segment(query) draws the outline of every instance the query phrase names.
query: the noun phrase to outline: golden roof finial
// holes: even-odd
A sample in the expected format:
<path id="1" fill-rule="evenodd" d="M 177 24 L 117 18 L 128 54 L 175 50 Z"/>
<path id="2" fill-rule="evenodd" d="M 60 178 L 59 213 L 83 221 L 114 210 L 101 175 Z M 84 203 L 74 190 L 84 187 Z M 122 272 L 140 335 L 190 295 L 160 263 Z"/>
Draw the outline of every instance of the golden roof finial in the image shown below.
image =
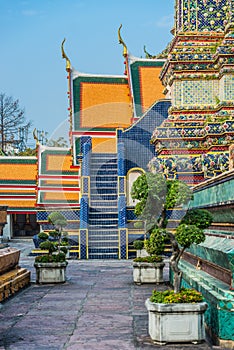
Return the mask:
<path id="1" fill-rule="evenodd" d="M 64 44 L 66 40 L 65 37 L 61 45 L 62 57 L 64 59 L 66 59 L 66 69 L 67 71 L 71 69 L 71 64 L 69 59 L 66 54 L 64 50 Z"/>
<path id="2" fill-rule="evenodd" d="M 33 132 L 33 136 L 36 141 L 37 146 L 39 144 L 38 133 L 36 128 L 34 128 Z"/>
<path id="3" fill-rule="evenodd" d="M 157 58 L 157 56 L 149 54 L 150 53 L 146 51 L 146 47 L 144 44 L 144 52 L 145 54 L 147 59 L 150 58 L 148 59 L 153 59 Z"/>
<path id="4" fill-rule="evenodd" d="M 121 36 L 120 31 L 122 27 L 122 24 L 121 24 L 118 30 L 118 36 L 119 44 L 122 44 L 123 46 L 123 56 L 126 57 L 128 53 L 127 47 L 123 40 Z"/>

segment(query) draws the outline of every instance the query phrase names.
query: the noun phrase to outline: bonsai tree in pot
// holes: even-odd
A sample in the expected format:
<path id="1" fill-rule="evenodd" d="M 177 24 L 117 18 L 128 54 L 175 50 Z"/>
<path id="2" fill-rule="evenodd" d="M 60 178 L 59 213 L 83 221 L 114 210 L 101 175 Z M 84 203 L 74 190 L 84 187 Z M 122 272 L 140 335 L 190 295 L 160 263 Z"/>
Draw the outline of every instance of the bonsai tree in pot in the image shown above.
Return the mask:
<path id="1" fill-rule="evenodd" d="M 54 283 L 65 282 L 66 276 L 66 268 L 67 264 L 66 257 L 68 241 L 67 238 L 67 233 L 62 229 L 67 225 L 67 221 L 65 217 L 59 212 L 52 212 L 48 217 L 48 222 L 52 224 L 54 228 L 54 230 L 48 233 L 42 232 L 38 234 L 38 238 L 43 241 L 40 244 L 40 248 L 46 251 L 46 253 L 42 255 L 36 257 L 34 265 L 36 269 L 37 283 Z"/>
<path id="2" fill-rule="evenodd" d="M 133 261 L 133 276 L 134 282 L 138 284 L 147 283 L 159 283 L 163 282 L 163 269 L 165 265 L 163 261 L 162 254 L 164 250 L 164 244 L 166 237 L 166 231 L 162 229 L 156 228 L 151 229 L 149 238 L 143 241 L 134 241 L 137 242 L 142 242 L 148 255 L 135 258 Z"/>
<path id="3" fill-rule="evenodd" d="M 151 298 L 146 300 L 146 305 L 149 312 L 149 332 L 152 338 L 157 341 L 191 341 L 189 340 L 199 341 L 204 338 L 204 326 L 202 331 L 197 329 L 198 334 L 188 331 L 188 339 L 174 330 L 179 325 L 167 324 L 164 328 L 159 321 L 161 318 L 160 309 L 164 317 L 169 310 L 168 306 L 164 310 L 162 305 L 170 302 L 172 313 L 178 313 L 178 308 L 183 309 L 186 301 L 191 306 L 191 303 L 197 303 L 203 299 L 199 292 L 181 289 L 182 272 L 179 267 L 179 262 L 184 250 L 194 243 L 199 244 L 205 240 L 204 228 L 209 226 L 212 220 L 211 216 L 206 213 L 203 215 L 194 210 L 193 212 L 189 211 L 180 223 L 175 230 L 168 232 L 171 243 L 172 253 L 170 260 L 170 267 L 173 274 L 173 281 L 174 291 L 161 292 L 153 291 Z M 140 176 L 133 184 L 132 197 L 139 200 L 135 208 L 136 215 L 141 215 L 146 213 L 147 221 L 150 225 L 146 232 L 150 233 L 152 227 L 165 228 L 167 224 L 167 211 L 180 207 L 182 209 L 187 205 L 192 197 L 192 190 L 184 183 L 178 180 L 168 180 L 161 174 L 149 174 L 147 173 Z M 202 303 L 197 307 L 198 317 L 202 318 L 202 314 L 206 309 L 206 303 Z M 184 321 L 191 326 L 191 322 L 202 325 L 200 318 L 199 320 Z M 187 313 L 194 314 L 193 307 L 190 307 L 190 311 L 186 310 Z M 165 329 L 172 329 L 172 333 L 164 332 L 162 331 Z M 176 304 L 177 299 L 177 310 L 173 310 L 172 305 Z M 166 299 L 163 297 L 166 292 Z M 201 222 L 197 219 L 201 217 Z"/>

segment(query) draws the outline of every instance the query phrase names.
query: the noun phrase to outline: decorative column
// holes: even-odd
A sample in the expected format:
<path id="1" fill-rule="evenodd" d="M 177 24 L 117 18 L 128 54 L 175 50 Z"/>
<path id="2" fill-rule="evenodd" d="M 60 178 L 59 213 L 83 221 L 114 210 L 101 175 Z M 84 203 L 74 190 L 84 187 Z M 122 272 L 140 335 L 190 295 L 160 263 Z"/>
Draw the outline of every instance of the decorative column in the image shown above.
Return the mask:
<path id="1" fill-rule="evenodd" d="M 92 141 L 91 137 L 81 137 L 81 152 L 82 156 L 81 177 L 81 191 L 80 214 L 80 259 L 84 259 L 88 258 L 88 235 L 89 213 L 89 207 L 90 185 L 90 155 L 92 147 Z"/>
<path id="2" fill-rule="evenodd" d="M 121 142 L 121 137 L 120 139 L 118 138 L 117 150 L 118 170 L 118 219 L 119 241 L 119 258 L 122 259 L 126 259 L 128 256 L 128 233 L 127 227 L 126 204 L 126 186 L 125 167 L 124 144 L 125 143 Z M 121 131 L 119 130 L 118 136 L 121 136 Z"/>

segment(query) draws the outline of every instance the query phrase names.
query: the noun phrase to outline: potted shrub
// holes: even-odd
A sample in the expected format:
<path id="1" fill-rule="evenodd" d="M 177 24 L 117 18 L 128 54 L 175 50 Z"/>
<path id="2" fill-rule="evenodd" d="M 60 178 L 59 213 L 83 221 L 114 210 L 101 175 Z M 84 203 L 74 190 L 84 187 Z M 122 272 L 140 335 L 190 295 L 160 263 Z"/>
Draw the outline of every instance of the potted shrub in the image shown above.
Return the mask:
<path id="1" fill-rule="evenodd" d="M 48 220 L 54 227 L 54 231 L 49 232 L 49 234 L 42 232 L 38 234 L 38 238 L 42 241 L 40 244 L 40 248 L 46 252 L 42 255 L 38 256 L 35 259 L 34 266 L 36 270 L 36 283 L 61 283 L 65 282 L 66 278 L 66 270 L 67 264 L 66 257 L 68 240 L 67 239 L 67 233 L 62 229 L 67 225 L 67 221 L 65 217 L 59 212 L 53 212 L 48 216 Z"/>
<path id="2" fill-rule="evenodd" d="M 144 246 L 144 240 L 136 240 L 133 242 L 133 246 L 135 250 L 136 248 L 136 255 L 137 259 L 139 257 L 144 257 L 148 255 L 148 254 L 145 249 Z"/>
<path id="3" fill-rule="evenodd" d="M 206 212 L 194 210 L 193 212 L 189 211 L 187 213 L 175 230 L 168 233 L 171 242 L 172 252 L 170 260 L 170 266 L 173 276 L 173 282 L 174 290 L 169 290 L 165 292 L 159 292 L 154 290 L 151 297 L 145 301 L 149 317 L 149 333 L 152 339 L 162 344 L 169 342 L 200 342 L 205 338 L 204 323 L 204 319 L 203 315 L 207 306 L 199 292 L 188 289 L 181 289 L 182 272 L 179 267 L 179 262 L 184 250 L 194 243 L 199 244 L 205 240 L 205 236 L 203 229 L 207 227 L 211 224 L 212 219 L 211 215 Z M 144 211 L 151 223 L 159 228 L 165 228 L 167 224 L 167 211 L 177 207 L 185 206 L 190 200 L 192 196 L 192 191 L 186 184 L 178 180 L 168 180 L 161 174 L 143 174 L 141 179 L 138 178 L 133 185 L 133 196 L 140 201 L 136 206 L 136 210 L 140 216 Z"/>
<path id="4" fill-rule="evenodd" d="M 158 229 L 159 228 L 155 228 L 151 230 L 149 238 L 143 241 L 138 242 L 142 242 L 148 255 L 138 257 L 133 260 L 133 277 L 134 283 L 138 284 L 147 283 L 163 283 L 163 269 L 165 264 L 161 255 L 164 249 L 164 243 L 166 235 L 166 231 Z"/>

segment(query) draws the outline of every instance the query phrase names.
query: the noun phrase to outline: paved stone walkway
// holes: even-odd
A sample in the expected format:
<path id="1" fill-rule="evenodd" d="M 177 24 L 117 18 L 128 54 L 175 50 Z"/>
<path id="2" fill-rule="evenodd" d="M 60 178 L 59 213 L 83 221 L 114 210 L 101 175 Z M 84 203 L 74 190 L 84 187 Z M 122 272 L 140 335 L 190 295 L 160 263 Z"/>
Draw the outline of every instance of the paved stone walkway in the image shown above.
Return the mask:
<path id="1" fill-rule="evenodd" d="M 59 285 L 35 285 L 35 274 L 33 266 L 34 257 L 27 257 L 28 247 L 25 247 L 18 245 L 22 250 L 20 265 L 32 270 L 32 284 L 12 298 L 0 305 L 0 349 L 19 350 L 57 350 L 61 349 L 72 350 L 106 350 L 161 349 L 185 349 L 206 350 L 220 347 L 212 347 L 206 342 L 197 345 L 191 344 L 171 344 L 160 346 L 152 342 L 147 332 L 148 322 L 147 310 L 144 305 L 145 300 L 151 293 L 153 286 L 149 285 L 134 286 L 132 279 L 132 270 L 131 261 L 104 261 L 94 260 L 86 261 L 70 260 L 67 269 L 67 283 Z M 168 287 L 164 284 L 156 288 L 164 289 Z M 165 278 L 167 278 L 168 269 L 165 270 Z"/>

